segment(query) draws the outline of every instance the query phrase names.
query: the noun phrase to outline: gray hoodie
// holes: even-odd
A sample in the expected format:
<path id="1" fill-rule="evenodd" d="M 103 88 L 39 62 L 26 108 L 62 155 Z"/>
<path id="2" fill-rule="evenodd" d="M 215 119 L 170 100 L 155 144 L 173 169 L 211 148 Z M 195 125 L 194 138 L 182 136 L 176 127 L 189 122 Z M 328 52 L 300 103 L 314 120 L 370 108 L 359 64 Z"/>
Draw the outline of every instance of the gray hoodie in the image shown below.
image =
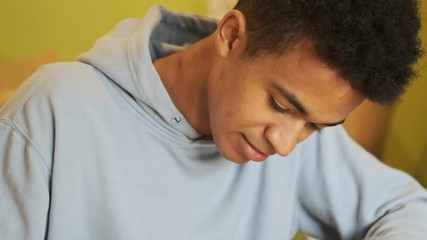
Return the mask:
<path id="1" fill-rule="evenodd" d="M 394 239 L 424 239 L 427 235 L 427 192 L 408 175 L 382 164 L 352 141 L 341 127 L 335 127 L 313 135 L 299 145 L 288 157 L 272 156 L 265 162 L 239 165 L 224 159 L 218 152 L 213 142 L 203 140 L 173 104 L 152 64 L 152 60 L 180 50 L 215 31 L 217 21 L 198 16 L 175 13 L 158 6 L 151 8 L 143 19 L 129 19 L 120 23 L 96 43 L 93 49 L 79 57 L 79 62 L 49 64 L 36 72 L 0 111 L 0 239 L 109 240 L 163 239 L 186 240 L 263 240 L 290 239 L 298 229 L 323 239 Z"/>

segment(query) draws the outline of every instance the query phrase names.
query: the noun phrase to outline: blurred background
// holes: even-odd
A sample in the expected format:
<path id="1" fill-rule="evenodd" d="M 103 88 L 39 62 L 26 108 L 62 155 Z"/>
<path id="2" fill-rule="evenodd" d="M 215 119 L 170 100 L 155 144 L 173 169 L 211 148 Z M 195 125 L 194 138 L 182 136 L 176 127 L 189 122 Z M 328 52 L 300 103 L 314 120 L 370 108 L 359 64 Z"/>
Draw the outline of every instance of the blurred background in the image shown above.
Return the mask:
<path id="1" fill-rule="evenodd" d="M 126 17 L 142 17 L 147 9 L 154 4 L 161 4 L 175 10 L 213 16 L 219 18 L 229 9 L 233 7 L 236 0 L 183 0 L 179 1 L 167 0 L 119 0 L 73 0 L 41 0 L 35 1 L 13 0 L 0 0 L 0 106 L 9 98 L 20 84 L 35 70 L 42 64 L 57 61 L 72 61 L 81 53 L 90 49 L 96 39 L 102 36 L 118 22 Z M 417 178 L 427 188 L 427 57 L 423 57 L 417 65 L 420 75 L 403 97 L 401 102 L 392 107 L 383 107 L 367 102 L 363 104 L 347 119 L 345 126 L 351 136 L 363 146 L 383 161 L 392 166 L 402 169 Z M 424 48 L 427 49 L 427 1 L 421 0 L 421 10 L 424 24 L 421 34 Z M 303 234 L 298 234 L 295 239 L 304 239 Z"/>
<path id="2" fill-rule="evenodd" d="M 180 1 L 166 0 L 121 0 L 93 0 L 89 1 L 81 0 L 41 0 L 35 1 L 13 0 L 0 0 L 0 105 L 4 103 L 25 78 L 29 76 L 36 68 L 42 64 L 54 61 L 72 61 L 81 53 L 91 48 L 95 40 L 103 35 L 120 20 L 130 17 L 142 17 L 147 9 L 153 4 L 161 4 L 175 10 L 219 17 L 228 9 L 234 5 L 235 0 L 184 0 Z M 386 163 L 410 173 L 427 187 L 427 80 L 427 57 L 424 57 L 417 65 L 420 75 L 404 96 L 401 102 L 391 107 L 382 107 L 366 102 L 349 117 L 345 125 L 351 135 L 366 148 Z M 421 34 L 423 41 L 424 48 L 427 49 L 427 1 L 422 0 L 421 9 L 424 24 Z"/>

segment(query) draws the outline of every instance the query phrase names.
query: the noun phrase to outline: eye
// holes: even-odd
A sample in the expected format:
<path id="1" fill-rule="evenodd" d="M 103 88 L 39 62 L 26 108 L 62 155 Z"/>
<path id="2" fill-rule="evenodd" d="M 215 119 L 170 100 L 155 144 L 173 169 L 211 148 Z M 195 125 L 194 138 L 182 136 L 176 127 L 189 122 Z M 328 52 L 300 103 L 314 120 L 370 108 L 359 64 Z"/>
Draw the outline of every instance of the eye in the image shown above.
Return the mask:
<path id="1" fill-rule="evenodd" d="M 291 112 L 292 110 L 282 107 L 282 105 L 280 105 L 270 94 L 269 98 L 269 102 L 271 107 L 277 112 L 284 114 L 291 114 Z M 321 133 L 322 128 L 313 123 L 308 123 L 308 128 L 315 131 L 319 133 Z"/>
<path id="2" fill-rule="evenodd" d="M 270 95 L 269 98 L 270 106 L 276 111 L 280 113 L 290 113 L 290 109 L 285 108 L 281 106 L 281 105 L 277 103 L 275 99 Z"/>

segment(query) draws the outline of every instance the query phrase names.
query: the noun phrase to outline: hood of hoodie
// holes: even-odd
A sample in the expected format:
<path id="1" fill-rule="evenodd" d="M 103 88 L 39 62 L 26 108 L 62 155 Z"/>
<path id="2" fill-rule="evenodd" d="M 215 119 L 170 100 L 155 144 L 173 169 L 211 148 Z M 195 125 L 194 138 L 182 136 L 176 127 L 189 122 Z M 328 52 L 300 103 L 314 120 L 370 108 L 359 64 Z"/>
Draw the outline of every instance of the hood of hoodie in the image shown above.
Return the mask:
<path id="1" fill-rule="evenodd" d="M 106 35 L 98 40 L 95 44 L 92 49 L 78 57 L 78 61 L 92 65 L 103 73 L 133 96 L 137 102 L 147 105 L 157 112 L 165 121 L 170 122 L 171 119 L 184 118 L 175 107 L 170 99 L 162 99 L 158 102 L 159 96 L 168 96 L 167 92 L 162 83 L 152 63 L 155 59 L 160 58 L 181 50 L 190 45 L 206 37 L 216 30 L 217 24 L 217 20 L 201 16 L 175 12 L 169 10 L 162 6 L 157 5 L 150 8 L 142 19 L 127 19 L 119 23 Z M 187 126 L 185 133 L 189 138 L 195 138 L 200 137 L 193 128 L 193 132 L 189 131 Z"/>

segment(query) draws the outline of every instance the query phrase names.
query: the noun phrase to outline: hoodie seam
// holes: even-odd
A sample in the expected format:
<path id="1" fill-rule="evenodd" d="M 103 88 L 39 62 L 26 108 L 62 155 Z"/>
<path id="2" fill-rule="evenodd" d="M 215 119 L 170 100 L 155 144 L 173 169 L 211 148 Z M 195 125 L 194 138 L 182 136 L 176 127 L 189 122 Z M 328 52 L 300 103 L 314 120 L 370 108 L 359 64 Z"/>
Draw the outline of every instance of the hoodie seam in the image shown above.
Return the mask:
<path id="1" fill-rule="evenodd" d="M 22 110 L 23 106 L 27 101 L 28 99 L 33 93 L 35 91 L 44 83 L 46 82 L 49 77 L 55 73 L 65 70 L 69 69 L 73 69 L 75 67 L 64 67 L 57 69 L 48 72 L 43 75 L 42 76 L 25 94 L 19 102 L 16 108 L 12 113 L 10 117 L 10 121 L 14 123 L 17 116 Z"/>
<path id="2" fill-rule="evenodd" d="M 52 176 L 52 172 L 49 166 L 41 153 L 35 146 L 29 137 L 23 133 L 23 131 L 13 122 L 7 119 L 1 119 L 0 121 L 4 123 L 5 125 L 9 125 L 13 130 L 16 133 L 24 140 L 37 155 L 44 166 L 48 171 L 50 177 Z"/>

